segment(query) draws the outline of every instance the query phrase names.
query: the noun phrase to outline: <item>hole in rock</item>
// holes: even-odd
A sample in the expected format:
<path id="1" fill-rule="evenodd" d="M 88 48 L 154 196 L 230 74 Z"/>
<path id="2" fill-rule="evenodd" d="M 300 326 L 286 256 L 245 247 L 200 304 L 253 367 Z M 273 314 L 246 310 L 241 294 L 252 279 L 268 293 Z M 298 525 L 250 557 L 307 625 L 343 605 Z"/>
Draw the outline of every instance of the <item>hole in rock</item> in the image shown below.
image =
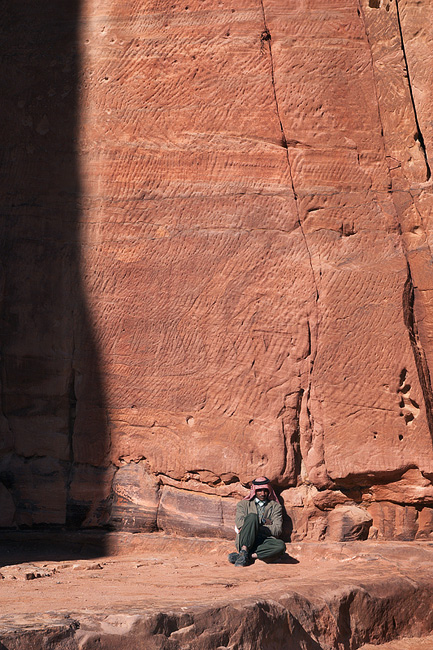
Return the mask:
<path id="1" fill-rule="evenodd" d="M 401 434 L 400 433 L 398 437 L 400 441 L 403 440 L 403 435 Z"/>
<path id="2" fill-rule="evenodd" d="M 340 227 L 340 232 L 343 237 L 349 237 L 356 234 L 355 228 L 353 222 L 352 224 L 343 223 Z"/>
<path id="3" fill-rule="evenodd" d="M 224 473 L 226 474 L 221 474 L 221 479 L 224 483 L 225 484 L 229 484 L 241 482 L 238 476 L 230 473 Z"/>
<path id="4" fill-rule="evenodd" d="M 403 368 L 400 373 L 399 384 L 400 388 L 403 387 L 407 376 L 407 369 L 405 368 Z"/>
<path id="5" fill-rule="evenodd" d="M 382 0 L 369 0 L 369 7 L 372 8 L 380 8 L 380 1 Z"/>
<path id="6" fill-rule="evenodd" d="M 193 426 L 194 424 L 194 417 L 192 416 L 187 416 L 186 418 L 186 422 L 189 426 Z"/>
<path id="7" fill-rule="evenodd" d="M 373 432 L 373 438 L 376 439 L 377 437 L 377 432 Z"/>
<path id="8" fill-rule="evenodd" d="M 414 415 L 412 413 L 408 413 L 404 415 L 405 420 L 406 424 L 407 424 L 411 423 L 414 419 Z"/>

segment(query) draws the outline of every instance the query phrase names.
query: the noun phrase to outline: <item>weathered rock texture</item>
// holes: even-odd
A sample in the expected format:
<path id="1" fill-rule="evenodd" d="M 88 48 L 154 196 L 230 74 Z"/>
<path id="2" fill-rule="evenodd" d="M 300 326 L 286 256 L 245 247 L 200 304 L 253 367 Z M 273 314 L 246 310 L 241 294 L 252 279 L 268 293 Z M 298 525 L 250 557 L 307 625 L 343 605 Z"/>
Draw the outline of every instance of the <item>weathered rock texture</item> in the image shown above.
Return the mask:
<path id="1" fill-rule="evenodd" d="M 430 375 L 433 358 L 432 186 L 430 168 L 433 149 L 432 100 L 433 10 L 427 0 L 198 0 L 83 1 L 81 8 L 57 9 L 48 19 L 41 9 L 15 9 L 7 32 L 9 121 L 6 154 L 12 174 L 6 206 L 2 367 L 1 522 L 3 526 L 43 524 L 98 525 L 210 535 L 231 535 L 234 502 L 254 475 L 265 474 L 281 489 L 295 539 L 366 537 L 429 538 L 433 530 L 433 399 Z M 15 19 L 23 19 L 22 41 L 15 43 Z"/>
<path id="2" fill-rule="evenodd" d="M 364 542 L 291 544 L 288 549 L 293 563 L 266 564 L 259 561 L 243 570 L 236 569 L 226 561 L 226 554 L 233 544 L 219 540 L 194 540 L 158 534 L 110 533 L 109 538 L 116 538 L 121 555 L 95 560 L 62 561 L 0 566 L 2 585 L 0 596 L 0 647 L 4 650 L 89 650 L 93 649 L 200 650 L 356 650 L 366 643 L 377 645 L 403 636 L 422 637 L 433 632 L 432 548 L 429 543 Z M 414 639 L 399 647 L 405 650 L 432 649 L 427 639 Z M 12 551 L 17 560 L 16 545 Z"/>

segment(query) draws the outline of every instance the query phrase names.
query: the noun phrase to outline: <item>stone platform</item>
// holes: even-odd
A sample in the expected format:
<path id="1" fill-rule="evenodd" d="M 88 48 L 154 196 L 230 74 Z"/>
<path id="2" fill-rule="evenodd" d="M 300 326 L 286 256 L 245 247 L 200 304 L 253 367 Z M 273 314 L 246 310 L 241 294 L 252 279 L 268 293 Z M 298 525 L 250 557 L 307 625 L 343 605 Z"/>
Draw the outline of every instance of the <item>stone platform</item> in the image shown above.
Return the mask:
<path id="1" fill-rule="evenodd" d="M 386 648 L 398 650 L 433 650 L 433 639 L 428 637 L 433 631 L 433 543 L 375 542 L 288 544 L 286 556 L 281 563 L 267 564 L 258 561 L 248 568 L 235 568 L 227 562 L 227 553 L 234 549 L 226 540 L 188 539 L 156 534 L 110 533 L 102 540 L 101 535 L 90 533 L 20 535 L 11 532 L 1 543 L 0 648 L 8 650 L 91 650 L 130 650 L 140 648 L 166 650 L 354 650 L 368 644 L 377 645 L 394 642 Z"/>

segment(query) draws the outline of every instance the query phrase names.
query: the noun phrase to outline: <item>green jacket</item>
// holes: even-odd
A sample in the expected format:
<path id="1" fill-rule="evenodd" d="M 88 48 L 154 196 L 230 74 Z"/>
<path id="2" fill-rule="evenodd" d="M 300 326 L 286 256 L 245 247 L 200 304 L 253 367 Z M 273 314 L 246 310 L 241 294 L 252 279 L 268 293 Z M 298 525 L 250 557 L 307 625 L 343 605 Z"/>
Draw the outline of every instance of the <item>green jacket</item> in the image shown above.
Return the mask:
<path id="1" fill-rule="evenodd" d="M 259 526 L 259 532 L 267 536 L 280 537 L 282 532 L 282 527 L 283 517 L 282 506 L 273 499 L 266 504 L 264 511 L 264 517 L 272 522 L 268 526 Z M 238 530 L 242 528 L 244 520 L 247 515 L 252 513 L 257 514 L 257 507 L 254 499 L 250 500 L 243 500 L 237 503 L 235 523 Z"/>

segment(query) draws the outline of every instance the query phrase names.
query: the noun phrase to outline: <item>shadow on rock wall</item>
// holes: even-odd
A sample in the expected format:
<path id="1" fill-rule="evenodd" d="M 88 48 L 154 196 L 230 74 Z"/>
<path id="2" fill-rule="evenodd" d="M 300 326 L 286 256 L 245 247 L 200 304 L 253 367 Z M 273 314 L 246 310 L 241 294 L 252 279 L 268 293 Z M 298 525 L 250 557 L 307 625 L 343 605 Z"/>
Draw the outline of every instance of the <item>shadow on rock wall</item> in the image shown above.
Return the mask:
<path id="1" fill-rule="evenodd" d="M 90 324 L 80 277 L 80 184 L 76 153 L 78 108 L 79 50 L 77 40 L 79 5 L 77 1 L 7 2 L 2 2 L 2 67 L 1 90 L 3 111 L 1 117 L 3 163 L 2 178 L 1 273 L 1 334 L 0 525 L 4 528 L 65 528 L 90 527 L 105 524 L 107 472 L 104 468 L 107 435 L 105 402 L 96 347 Z"/>

